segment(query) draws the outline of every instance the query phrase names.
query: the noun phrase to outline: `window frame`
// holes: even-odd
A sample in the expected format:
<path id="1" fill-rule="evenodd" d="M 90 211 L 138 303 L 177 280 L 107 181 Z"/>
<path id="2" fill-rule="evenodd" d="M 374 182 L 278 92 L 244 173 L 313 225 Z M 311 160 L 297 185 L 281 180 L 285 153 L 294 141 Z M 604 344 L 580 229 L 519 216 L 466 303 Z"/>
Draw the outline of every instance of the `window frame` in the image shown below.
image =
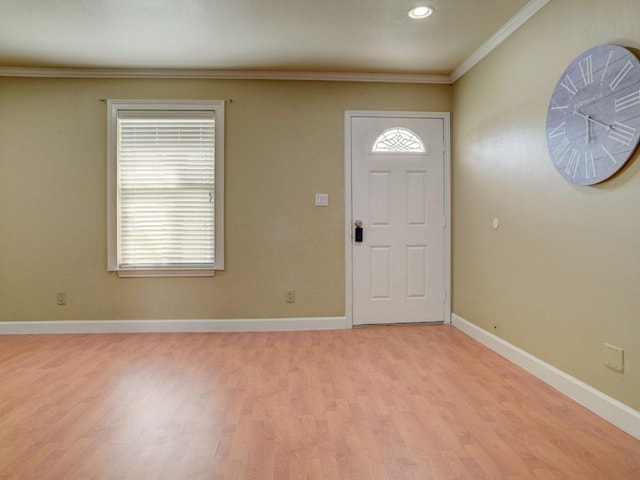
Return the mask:
<path id="1" fill-rule="evenodd" d="M 116 100 L 108 99 L 107 104 L 107 258 L 108 271 L 117 272 L 119 277 L 138 277 L 213 276 L 217 270 L 224 270 L 224 148 L 225 104 L 224 100 Z M 214 154 L 214 189 L 215 194 L 214 213 L 215 224 L 214 233 L 215 262 L 212 268 L 177 267 L 173 268 L 122 268 L 118 263 L 118 250 L 119 246 L 118 231 L 118 128 L 117 124 L 118 113 L 123 110 L 150 111 L 213 111 L 215 115 Z"/>

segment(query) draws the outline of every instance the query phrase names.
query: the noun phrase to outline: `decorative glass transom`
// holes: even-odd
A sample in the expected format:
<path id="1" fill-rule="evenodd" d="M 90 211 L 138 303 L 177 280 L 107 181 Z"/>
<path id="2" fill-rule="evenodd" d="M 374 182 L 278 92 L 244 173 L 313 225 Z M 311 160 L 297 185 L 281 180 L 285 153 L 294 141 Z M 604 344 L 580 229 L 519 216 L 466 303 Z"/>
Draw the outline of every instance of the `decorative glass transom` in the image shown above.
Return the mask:
<path id="1" fill-rule="evenodd" d="M 384 131 L 374 142 L 372 150 L 373 153 L 386 153 L 390 152 L 397 153 L 422 153 L 426 152 L 424 144 L 418 135 L 408 129 L 399 127 L 394 127 Z"/>

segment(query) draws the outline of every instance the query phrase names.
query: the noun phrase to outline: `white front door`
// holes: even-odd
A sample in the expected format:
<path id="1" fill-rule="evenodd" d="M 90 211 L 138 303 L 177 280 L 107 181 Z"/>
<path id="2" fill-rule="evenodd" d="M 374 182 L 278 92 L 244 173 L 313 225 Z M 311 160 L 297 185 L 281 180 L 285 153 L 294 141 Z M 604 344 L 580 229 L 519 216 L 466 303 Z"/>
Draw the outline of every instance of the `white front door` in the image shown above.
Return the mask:
<path id="1" fill-rule="evenodd" d="M 446 159 L 445 124 L 449 117 L 433 115 L 379 116 L 349 115 L 351 152 L 351 273 L 352 319 L 354 325 L 445 321 L 448 284 L 447 280 L 446 212 L 445 157 Z M 362 223 L 362 239 L 356 238 L 356 224 Z"/>

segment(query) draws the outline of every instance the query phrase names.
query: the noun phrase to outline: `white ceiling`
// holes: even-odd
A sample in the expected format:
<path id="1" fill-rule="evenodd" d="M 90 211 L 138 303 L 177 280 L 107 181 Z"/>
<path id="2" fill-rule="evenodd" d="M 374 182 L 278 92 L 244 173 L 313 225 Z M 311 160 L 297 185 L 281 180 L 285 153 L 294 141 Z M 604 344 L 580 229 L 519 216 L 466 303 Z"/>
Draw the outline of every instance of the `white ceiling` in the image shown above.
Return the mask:
<path id="1" fill-rule="evenodd" d="M 366 73 L 420 75 L 450 75 L 482 46 L 519 18 L 521 23 L 550 0 L 199 0 L 0 0 L 0 68 L 146 69 L 183 70 L 321 72 Z M 411 20 L 406 13 L 415 4 L 430 4 L 436 9 L 434 15 L 424 20 Z"/>

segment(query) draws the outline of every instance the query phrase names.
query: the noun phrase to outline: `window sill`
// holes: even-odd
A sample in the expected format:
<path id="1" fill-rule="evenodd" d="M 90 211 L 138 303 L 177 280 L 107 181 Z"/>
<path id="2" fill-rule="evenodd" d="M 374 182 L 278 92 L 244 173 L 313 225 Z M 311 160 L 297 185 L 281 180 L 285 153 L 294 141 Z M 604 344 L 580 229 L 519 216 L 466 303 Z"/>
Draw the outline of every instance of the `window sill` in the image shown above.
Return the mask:
<path id="1" fill-rule="evenodd" d="M 119 270 L 116 270 L 118 277 L 125 278 L 161 277 L 213 277 L 215 274 L 215 269 L 123 269 Z"/>

